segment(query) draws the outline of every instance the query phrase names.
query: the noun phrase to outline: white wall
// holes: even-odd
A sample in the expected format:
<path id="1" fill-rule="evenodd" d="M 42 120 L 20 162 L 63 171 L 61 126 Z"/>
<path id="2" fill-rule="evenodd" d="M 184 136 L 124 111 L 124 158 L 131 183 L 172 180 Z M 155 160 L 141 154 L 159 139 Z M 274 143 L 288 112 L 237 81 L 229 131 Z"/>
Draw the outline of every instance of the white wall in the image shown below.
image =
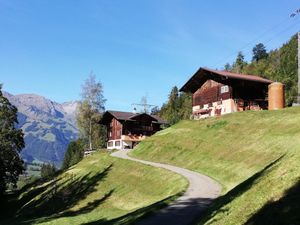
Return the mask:
<path id="1" fill-rule="evenodd" d="M 205 118 L 211 116 L 215 116 L 215 110 L 217 109 L 221 109 L 221 115 L 227 114 L 230 113 L 235 112 L 237 111 L 237 107 L 236 104 L 233 99 L 226 99 L 228 100 L 224 100 L 217 102 L 213 102 L 211 107 L 207 104 L 204 105 L 202 109 L 211 109 L 210 114 L 203 114 L 195 117 L 197 119 Z M 197 114 L 197 111 L 201 110 L 200 106 L 194 106 L 193 109 L 193 114 Z"/>

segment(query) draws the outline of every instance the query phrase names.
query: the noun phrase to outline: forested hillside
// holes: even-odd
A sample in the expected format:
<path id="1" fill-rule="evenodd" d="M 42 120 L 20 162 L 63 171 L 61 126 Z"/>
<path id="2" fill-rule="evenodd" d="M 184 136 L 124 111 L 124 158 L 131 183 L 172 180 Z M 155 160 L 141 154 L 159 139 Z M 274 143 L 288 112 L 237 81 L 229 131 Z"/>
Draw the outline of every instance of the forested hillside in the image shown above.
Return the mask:
<path id="1" fill-rule="evenodd" d="M 254 75 L 258 75 L 265 78 L 285 84 L 286 100 L 286 106 L 291 106 L 297 95 L 297 35 L 294 35 L 291 39 L 280 48 L 267 52 L 265 45 L 260 43 L 253 47 L 253 56 L 251 62 L 247 62 L 242 52 L 239 52 L 236 59 L 233 63 L 227 63 L 222 70 L 238 73 Z M 174 86 L 170 92 L 168 100 L 162 106 L 158 113 L 158 114 L 172 125 L 183 119 L 188 119 L 191 114 L 191 106 L 192 102 L 191 95 L 186 93 L 179 93 L 178 87 Z"/>
<path id="2" fill-rule="evenodd" d="M 225 65 L 225 70 L 240 73 L 257 75 L 276 81 L 281 82 L 285 84 L 286 98 L 286 104 L 291 105 L 294 99 L 297 95 L 297 35 L 294 35 L 291 39 L 280 48 L 266 52 L 264 45 L 260 43 L 253 48 L 253 57 L 251 62 L 249 63 L 245 61 L 242 52 L 239 53 L 234 63 Z"/>

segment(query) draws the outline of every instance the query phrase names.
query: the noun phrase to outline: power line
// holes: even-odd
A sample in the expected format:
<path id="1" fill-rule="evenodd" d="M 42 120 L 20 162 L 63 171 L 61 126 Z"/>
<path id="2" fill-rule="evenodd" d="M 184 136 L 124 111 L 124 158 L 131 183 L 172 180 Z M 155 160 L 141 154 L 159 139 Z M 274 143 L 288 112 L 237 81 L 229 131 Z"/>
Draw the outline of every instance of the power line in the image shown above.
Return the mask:
<path id="1" fill-rule="evenodd" d="M 285 29 L 277 33 L 271 38 L 266 41 L 264 41 L 264 43 L 268 43 L 274 39 L 274 36 L 276 36 L 280 35 L 284 33 L 292 28 L 294 28 L 296 24 L 297 26 L 299 21 L 299 20 L 294 24 L 293 24 Z"/>
<path id="2" fill-rule="evenodd" d="M 276 25 L 265 31 L 257 37 L 243 46 L 243 47 L 238 49 L 237 51 L 233 52 L 229 55 L 218 61 L 215 65 L 215 67 L 217 67 L 219 63 L 226 61 L 233 56 L 237 54 L 238 51 L 241 51 L 254 44 L 258 42 L 257 41 L 261 40 L 262 37 L 279 27 L 283 24 L 287 22 L 291 18 L 286 18 L 288 19 L 285 19 Z M 274 39 L 274 37 L 279 35 L 289 30 L 299 23 L 295 23 L 290 26 L 279 32 L 274 35 L 272 35 L 272 37 L 266 41 L 264 41 L 264 43 L 268 43 Z M 296 10 L 298 11 L 294 11 L 297 13 L 300 12 L 300 9 Z M 292 15 L 289 17 L 294 17 L 296 16 L 291 16 L 294 14 L 290 14 Z"/>

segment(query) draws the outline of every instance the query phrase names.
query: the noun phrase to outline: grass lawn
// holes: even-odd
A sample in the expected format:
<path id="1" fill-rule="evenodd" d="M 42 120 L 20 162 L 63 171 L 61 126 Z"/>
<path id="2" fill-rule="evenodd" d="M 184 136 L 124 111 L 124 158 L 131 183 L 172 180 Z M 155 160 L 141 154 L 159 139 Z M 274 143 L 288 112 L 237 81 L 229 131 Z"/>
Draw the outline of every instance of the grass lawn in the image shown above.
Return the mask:
<path id="1" fill-rule="evenodd" d="M 21 193 L 10 200 L 6 207 L 2 207 L 1 211 L 0 224 L 70 224 L 74 225 L 79 224 L 130 224 L 145 214 L 157 209 L 179 196 L 187 187 L 187 181 L 178 175 L 165 170 L 152 167 L 127 160 L 114 158 L 105 153 L 98 152 L 86 158 L 78 164 L 72 167 L 67 171 L 58 175 L 50 181 L 41 183 L 37 182 L 32 187 L 24 187 L 21 191 Z M 12 215 L 17 208 L 18 214 Z"/>
<path id="2" fill-rule="evenodd" d="M 287 220 L 287 217 L 300 221 L 300 217 L 290 216 L 294 209 L 299 210 L 299 206 L 295 208 L 288 205 L 300 199 L 298 194 L 300 173 L 300 106 L 277 111 L 254 111 L 235 113 L 218 118 L 214 118 L 198 121 L 183 121 L 169 128 L 146 140 L 138 146 L 136 150 L 132 152 L 132 156 L 147 160 L 172 164 L 206 174 L 220 182 L 223 186 L 223 194 L 208 211 L 205 218 L 195 224 L 218 224 L 222 225 L 239 224 L 292 224 L 293 220 Z M 274 221 L 280 221 L 280 218 L 287 223 L 274 223 Z M 275 217 L 281 212 L 280 216 Z"/>

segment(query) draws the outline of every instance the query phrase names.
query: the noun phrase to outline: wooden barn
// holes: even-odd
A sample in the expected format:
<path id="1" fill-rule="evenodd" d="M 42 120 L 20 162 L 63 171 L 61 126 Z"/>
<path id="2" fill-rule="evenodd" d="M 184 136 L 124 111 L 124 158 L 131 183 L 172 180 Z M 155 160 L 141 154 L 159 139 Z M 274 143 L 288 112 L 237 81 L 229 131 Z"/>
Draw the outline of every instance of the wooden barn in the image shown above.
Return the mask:
<path id="1" fill-rule="evenodd" d="M 157 116 L 151 115 L 144 113 L 137 113 L 114 111 L 106 111 L 101 119 L 100 124 L 106 125 L 107 131 L 107 149 L 132 149 L 135 145 L 148 136 L 152 135 L 158 131 L 161 130 L 161 126 L 167 123 Z"/>
<path id="2" fill-rule="evenodd" d="M 232 73 L 225 71 L 214 70 L 206 68 L 200 68 L 186 83 L 180 90 L 181 91 L 193 94 L 192 112 L 195 119 L 205 118 L 211 116 L 216 116 L 230 113 L 238 111 L 268 109 L 268 85 L 272 83 L 272 81 L 258 76 Z"/>

